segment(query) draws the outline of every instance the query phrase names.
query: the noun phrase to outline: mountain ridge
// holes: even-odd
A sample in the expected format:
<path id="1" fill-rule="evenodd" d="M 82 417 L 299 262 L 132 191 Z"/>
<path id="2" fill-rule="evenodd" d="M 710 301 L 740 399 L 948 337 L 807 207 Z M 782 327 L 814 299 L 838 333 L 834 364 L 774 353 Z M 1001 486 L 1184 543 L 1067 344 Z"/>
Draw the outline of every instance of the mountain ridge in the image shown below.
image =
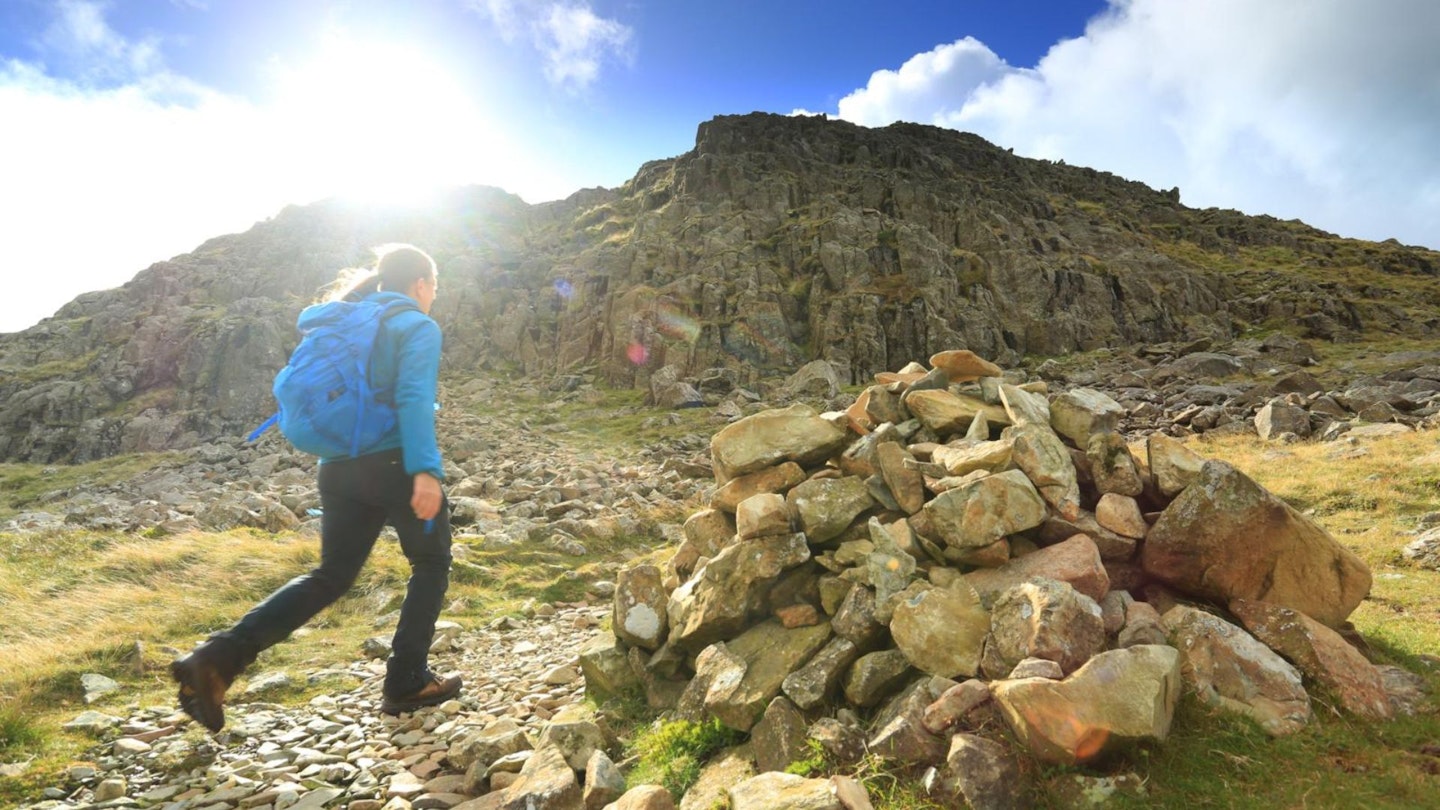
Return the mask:
<path id="1" fill-rule="evenodd" d="M 968 348 L 1008 365 L 1036 356 L 1283 329 L 1314 339 L 1347 340 L 1362 334 L 1434 335 L 1440 327 L 1440 252 L 1340 238 L 1295 221 L 1182 206 L 1178 188 L 1165 192 L 1097 170 L 1019 157 L 974 135 L 914 123 L 869 129 L 838 120 L 758 114 L 718 117 L 699 125 L 694 150 L 645 164 L 620 188 L 580 190 L 563 200 L 531 205 L 496 188 L 472 187 L 452 191 L 428 211 L 329 201 L 287 208 L 243 233 L 214 237 L 187 254 L 151 265 L 118 289 L 81 295 L 34 328 L 0 337 L 0 458 L 44 462 L 91 460 L 122 452 L 179 448 L 243 431 L 271 411 L 269 381 L 295 343 L 294 316 L 341 267 L 365 264 L 370 246 L 401 240 L 429 248 L 441 265 L 444 292 L 434 312 L 446 332 L 446 371 L 544 375 L 585 369 L 611 385 L 641 385 L 667 364 L 690 376 L 715 366 L 730 367 L 748 385 L 824 358 L 853 383 L 943 349 Z"/>

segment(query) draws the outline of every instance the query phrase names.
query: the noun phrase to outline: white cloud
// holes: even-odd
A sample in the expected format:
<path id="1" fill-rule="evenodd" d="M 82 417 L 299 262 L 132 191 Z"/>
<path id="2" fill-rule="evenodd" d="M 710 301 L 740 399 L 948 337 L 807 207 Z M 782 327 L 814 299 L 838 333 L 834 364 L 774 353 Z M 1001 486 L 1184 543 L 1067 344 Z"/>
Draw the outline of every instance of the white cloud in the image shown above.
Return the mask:
<path id="1" fill-rule="evenodd" d="M 931 51 L 914 56 L 897 71 L 881 70 L 872 74 L 867 87 L 840 100 L 839 116 L 859 123 L 881 122 L 888 123 L 899 120 L 931 121 L 959 111 L 959 105 L 978 88 L 1003 77 L 1012 69 L 986 46 L 973 38 L 967 37 L 954 43 L 939 46 Z"/>
<path id="2" fill-rule="evenodd" d="M 1304 221 L 1344 235 L 1375 239 L 1391 237 L 1440 248 L 1440 90 L 1440 50 L 1433 46 L 1433 32 L 1440 29 L 1440 2 L 1407 0 L 1367 4 L 1342 0 L 1216 0 L 1202 4 L 1163 0 L 1112 0 L 1111 9 L 1091 22 L 1083 37 L 1057 43 L 1033 70 L 1008 66 L 980 43 L 968 38 L 911 58 L 897 71 L 875 72 L 867 85 L 839 101 L 840 116 L 872 127 L 906 119 L 969 130 L 1022 154 L 1096 167 L 1161 188 L 1179 186 L 1186 205 L 1229 207 Z"/>
<path id="3" fill-rule="evenodd" d="M 615 21 L 598 17 L 587 5 L 564 6 L 552 5 L 539 25 L 539 43 L 546 60 L 545 74 L 553 84 L 584 89 L 598 78 L 601 62 L 611 59 L 629 60 L 628 50 L 632 35 L 630 28 Z"/>
<path id="4" fill-rule="evenodd" d="M 531 9 L 537 8 L 539 4 L 530 0 L 469 0 L 469 6 L 491 21 L 506 42 L 513 43 L 524 33 L 525 24 L 521 21 L 529 15 Z"/>
<path id="5" fill-rule="evenodd" d="M 572 182 L 523 144 L 509 141 L 479 98 L 461 89 L 423 48 L 390 43 L 350 42 L 340 35 L 315 52 L 313 61 L 278 72 L 276 100 L 261 104 L 221 93 L 168 72 L 157 59 L 138 63 L 151 67 L 129 81 L 102 83 L 59 79 L 43 65 L 0 60 L 0 110 L 5 148 L 0 151 L 0 222 L 4 222 L 7 266 L 26 294 L 0 297 L 0 333 L 26 328 L 82 292 L 118 286 L 150 263 L 191 250 L 210 237 L 243 230 L 289 205 L 341 194 L 395 197 L 420 192 L 425 186 L 482 183 L 500 186 L 536 202 L 573 192 Z M 62 23 L 74 41 L 94 43 L 101 51 L 131 55 L 135 46 L 83 12 Z M 424 121 L 423 146 L 417 147 L 417 121 Z"/>
<path id="6" fill-rule="evenodd" d="M 555 3 L 520 0 L 470 0 L 470 7 L 490 19 L 505 41 L 513 43 L 528 31 L 530 44 L 539 52 L 543 60 L 545 77 L 554 85 L 572 91 L 585 90 L 598 79 L 603 65 L 612 62 L 629 64 L 633 58 L 634 32 L 632 28 L 616 20 L 598 16 L 588 3 Z"/>
<path id="7" fill-rule="evenodd" d="M 122 79 L 144 74 L 159 69 L 161 61 L 157 42 L 153 37 L 132 43 L 109 27 L 104 18 L 107 3 L 84 0 L 60 0 L 55 6 L 56 16 L 41 38 L 40 45 L 47 54 L 65 60 L 75 73 L 89 79 Z"/>

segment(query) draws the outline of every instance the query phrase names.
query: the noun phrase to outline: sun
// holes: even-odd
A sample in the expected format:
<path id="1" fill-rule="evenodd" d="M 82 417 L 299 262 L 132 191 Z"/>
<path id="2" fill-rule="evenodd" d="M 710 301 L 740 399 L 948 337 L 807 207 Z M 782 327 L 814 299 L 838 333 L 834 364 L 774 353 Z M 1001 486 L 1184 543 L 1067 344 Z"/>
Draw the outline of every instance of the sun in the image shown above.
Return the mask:
<path id="1" fill-rule="evenodd" d="M 283 155 L 298 177 L 306 178 L 316 197 L 338 196 L 370 202 L 413 204 L 426 202 L 440 188 L 471 182 L 486 173 L 496 151 L 491 146 L 494 129 L 486 119 L 482 101 L 459 81 L 455 72 L 415 44 L 368 42 L 333 36 L 326 39 L 309 61 L 295 68 L 277 71 L 278 102 L 285 132 L 276 134 L 276 154 Z"/>

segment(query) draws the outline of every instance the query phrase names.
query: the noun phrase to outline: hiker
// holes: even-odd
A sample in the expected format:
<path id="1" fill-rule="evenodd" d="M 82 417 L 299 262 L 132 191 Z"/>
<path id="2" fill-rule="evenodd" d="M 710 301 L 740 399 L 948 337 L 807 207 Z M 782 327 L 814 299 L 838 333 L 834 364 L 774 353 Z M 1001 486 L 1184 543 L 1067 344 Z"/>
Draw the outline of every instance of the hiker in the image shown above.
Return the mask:
<path id="1" fill-rule="evenodd" d="M 435 433 L 437 377 L 441 352 L 441 330 L 428 314 L 437 292 L 437 269 L 432 257 L 414 246 L 398 245 L 379 249 L 375 269 L 353 280 L 343 273 L 330 300 L 374 302 L 387 314 L 369 321 L 374 334 L 366 380 L 379 392 L 391 392 L 393 408 L 378 441 L 321 459 L 317 478 L 321 502 L 321 561 L 317 568 L 290 581 L 252 609 L 230 629 L 219 632 L 171 665 L 183 710 L 213 732 L 224 726 L 223 703 L 226 690 L 259 653 L 281 641 L 350 589 L 387 522 L 394 527 L 412 571 L 395 633 L 383 688 L 382 713 L 397 714 L 440 703 L 458 695 L 462 684 L 460 676 L 440 677 L 429 670 L 427 656 L 449 578 L 451 536 L 446 498 L 442 490 L 443 470 Z M 300 323 L 303 328 L 311 311 L 324 312 L 322 303 L 302 312 Z"/>

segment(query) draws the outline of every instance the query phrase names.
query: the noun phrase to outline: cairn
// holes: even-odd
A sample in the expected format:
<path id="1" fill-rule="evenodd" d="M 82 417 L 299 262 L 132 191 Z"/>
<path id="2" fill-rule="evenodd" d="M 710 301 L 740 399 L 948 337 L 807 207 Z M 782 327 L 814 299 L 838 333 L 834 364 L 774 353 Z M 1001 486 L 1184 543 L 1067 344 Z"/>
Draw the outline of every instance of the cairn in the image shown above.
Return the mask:
<path id="1" fill-rule="evenodd" d="M 718 721 L 752 736 L 758 772 L 781 771 L 817 739 L 835 762 L 855 761 L 865 752 L 926 769 L 925 786 L 935 797 L 983 807 L 1024 807 L 1021 756 L 1048 763 L 1081 763 L 1134 741 L 1166 739 L 1182 689 L 1194 690 L 1205 702 L 1249 716 L 1273 736 L 1295 732 L 1312 718 L 1309 689 L 1319 686 L 1355 715 L 1381 720 L 1408 706 L 1397 696 L 1409 673 L 1371 664 L 1346 638 L 1348 616 L 1370 590 L 1367 566 L 1319 526 L 1227 463 L 1206 460 L 1160 432 L 1133 443 L 1119 433 L 1125 410 L 1109 396 L 1089 388 L 1055 392 L 960 349 L 882 375 L 845 411 L 821 413 L 803 404 L 755 413 L 718 431 L 710 446 L 716 485 L 708 507 L 686 520 L 683 541 L 666 565 L 641 564 L 620 573 L 614 598 L 613 638 L 601 638 L 580 656 L 588 692 L 600 698 L 633 690 L 678 719 Z M 744 805 L 744 785 L 731 789 L 732 806 Z M 818 794 L 835 788 L 824 780 L 806 780 Z"/>

